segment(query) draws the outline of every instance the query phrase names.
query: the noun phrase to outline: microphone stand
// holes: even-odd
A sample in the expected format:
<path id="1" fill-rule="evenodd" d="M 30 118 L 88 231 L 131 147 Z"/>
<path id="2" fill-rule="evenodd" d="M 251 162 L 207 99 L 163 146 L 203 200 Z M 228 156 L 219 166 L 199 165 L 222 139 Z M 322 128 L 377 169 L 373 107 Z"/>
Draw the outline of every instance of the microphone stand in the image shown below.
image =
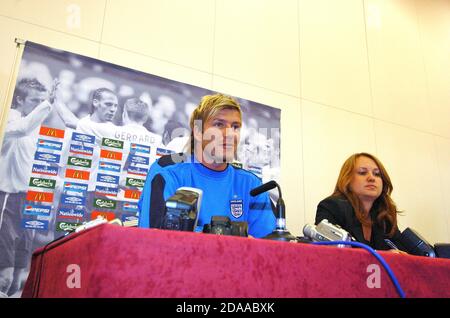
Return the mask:
<path id="1" fill-rule="evenodd" d="M 296 241 L 296 237 L 293 236 L 286 228 L 285 210 L 285 206 L 284 202 L 282 198 L 281 189 L 277 183 L 278 193 L 279 191 L 279 197 L 276 204 L 276 214 L 277 212 L 276 221 L 276 229 L 270 234 L 264 237 L 264 239 L 267 239 L 279 241 Z"/>

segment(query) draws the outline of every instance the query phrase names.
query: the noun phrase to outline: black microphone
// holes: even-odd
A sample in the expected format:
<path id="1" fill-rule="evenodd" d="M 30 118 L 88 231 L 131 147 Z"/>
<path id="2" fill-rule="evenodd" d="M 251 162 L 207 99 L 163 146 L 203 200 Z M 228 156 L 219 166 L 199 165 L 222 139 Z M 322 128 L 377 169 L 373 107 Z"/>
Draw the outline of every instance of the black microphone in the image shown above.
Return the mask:
<path id="1" fill-rule="evenodd" d="M 268 182 L 251 190 L 250 193 L 251 196 L 256 196 L 260 194 L 270 190 L 276 187 L 278 188 L 279 196 L 276 205 L 276 229 L 270 234 L 263 238 L 281 241 L 294 241 L 295 237 L 291 235 L 291 233 L 286 229 L 285 212 L 285 206 L 284 202 L 282 198 L 281 189 L 277 182 L 272 180 Z"/>
<path id="2" fill-rule="evenodd" d="M 274 180 L 270 181 L 255 188 L 250 191 L 250 195 L 253 196 L 253 197 L 270 190 L 278 186 L 278 185 Z"/>

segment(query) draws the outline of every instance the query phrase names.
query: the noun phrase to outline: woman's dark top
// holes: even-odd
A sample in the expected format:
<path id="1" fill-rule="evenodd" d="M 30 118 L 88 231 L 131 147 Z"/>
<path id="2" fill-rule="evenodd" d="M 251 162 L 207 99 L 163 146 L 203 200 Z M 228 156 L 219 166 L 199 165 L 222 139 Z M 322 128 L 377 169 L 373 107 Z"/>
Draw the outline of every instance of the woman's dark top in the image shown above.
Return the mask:
<path id="1" fill-rule="evenodd" d="M 326 218 L 332 224 L 338 225 L 351 234 L 356 241 L 366 244 L 377 250 L 386 250 L 391 249 L 383 239 L 390 239 L 400 250 L 406 251 L 406 250 L 399 240 L 401 234 L 398 228 L 391 239 L 387 234 L 391 230 L 391 226 L 388 222 L 386 225 L 378 223 L 376 218 L 378 213 L 375 207 L 375 203 L 370 212 L 370 216 L 372 221 L 372 225 L 371 238 L 370 242 L 365 239 L 363 232 L 362 225 L 357 218 L 354 210 L 350 202 L 346 198 L 330 196 L 320 202 L 317 208 L 315 223 L 316 225 Z M 387 229 L 385 233 L 384 227 Z"/>

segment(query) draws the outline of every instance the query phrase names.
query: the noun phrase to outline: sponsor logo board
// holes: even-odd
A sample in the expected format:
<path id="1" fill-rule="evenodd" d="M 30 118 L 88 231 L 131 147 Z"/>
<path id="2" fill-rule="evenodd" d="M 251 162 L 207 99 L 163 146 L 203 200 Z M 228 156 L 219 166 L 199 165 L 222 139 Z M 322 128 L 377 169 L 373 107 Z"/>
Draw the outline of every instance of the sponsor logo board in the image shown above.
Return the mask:
<path id="1" fill-rule="evenodd" d="M 26 215 L 33 215 L 46 216 L 50 216 L 52 207 L 50 206 L 41 205 L 35 204 L 25 204 L 23 208 L 23 214 Z"/>
<path id="2" fill-rule="evenodd" d="M 76 179 L 81 180 L 89 180 L 90 175 L 89 171 L 80 170 L 72 169 L 68 169 L 70 168 L 66 169 L 65 177 L 68 178 Z"/>
<path id="3" fill-rule="evenodd" d="M 60 159 L 60 155 L 58 154 L 54 154 L 38 151 L 36 151 L 34 157 L 35 160 L 48 162 L 51 163 L 59 163 Z"/>
<path id="4" fill-rule="evenodd" d="M 62 150 L 62 147 L 63 143 L 61 142 L 39 138 L 37 143 L 37 147 L 40 148 L 53 150 L 60 151 Z"/>
<path id="5" fill-rule="evenodd" d="M 58 210 L 58 212 L 57 217 L 60 218 L 75 219 L 79 220 L 84 218 L 84 211 L 83 209 L 79 209 L 63 207 Z"/>
<path id="6" fill-rule="evenodd" d="M 70 151 L 71 153 L 84 155 L 91 156 L 93 155 L 94 148 L 92 147 L 81 145 L 75 144 L 71 143 L 73 144 L 70 144 Z"/>
<path id="7" fill-rule="evenodd" d="M 43 202 L 52 203 L 54 194 L 51 192 L 39 192 L 31 190 L 30 189 L 27 193 L 26 198 L 27 201 L 39 202 Z"/>
<path id="8" fill-rule="evenodd" d="M 51 179 L 47 179 L 41 178 L 31 177 L 29 182 L 29 186 L 31 187 L 35 187 L 49 189 L 55 189 L 56 183 L 56 181 Z"/>
<path id="9" fill-rule="evenodd" d="M 104 146 L 119 149 L 123 149 L 124 143 L 123 141 L 114 139 L 107 138 L 103 138 L 102 141 L 102 146 Z"/>
<path id="10" fill-rule="evenodd" d="M 91 168 L 92 162 L 92 160 L 91 159 L 69 156 L 68 158 L 67 165 L 69 165 L 86 168 Z"/>
<path id="11" fill-rule="evenodd" d="M 40 129 L 39 134 L 45 136 L 57 138 L 61 138 L 60 139 L 64 138 L 65 131 L 60 129 L 53 128 L 44 126 L 41 126 Z"/>
<path id="12" fill-rule="evenodd" d="M 112 151 L 104 149 L 101 149 L 100 153 L 100 157 L 103 158 L 112 160 L 121 161 L 122 159 L 122 153 L 120 152 Z"/>
<path id="13" fill-rule="evenodd" d="M 72 141 L 75 141 L 85 143 L 94 144 L 95 142 L 95 137 L 91 135 L 83 134 L 75 132 L 73 132 L 72 137 Z"/>
<path id="14" fill-rule="evenodd" d="M 58 170 L 60 169 L 56 166 L 45 165 L 37 164 L 33 164 L 32 169 L 32 173 L 35 174 L 40 174 L 45 175 L 54 176 L 58 175 Z"/>
<path id="15" fill-rule="evenodd" d="M 111 221 L 111 220 L 115 219 L 115 214 L 112 212 L 94 211 L 92 211 L 91 216 L 91 220 L 97 219 L 98 216 L 100 216 L 104 217 L 107 221 Z"/>
<path id="16" fill-rule="evenodd" d="M 48 230 L 49 222 L 45 220 L 40 220 L 26 219 L 22 219 L 21 222 L 21 227 L 25 229 L 44 230 Z"/>

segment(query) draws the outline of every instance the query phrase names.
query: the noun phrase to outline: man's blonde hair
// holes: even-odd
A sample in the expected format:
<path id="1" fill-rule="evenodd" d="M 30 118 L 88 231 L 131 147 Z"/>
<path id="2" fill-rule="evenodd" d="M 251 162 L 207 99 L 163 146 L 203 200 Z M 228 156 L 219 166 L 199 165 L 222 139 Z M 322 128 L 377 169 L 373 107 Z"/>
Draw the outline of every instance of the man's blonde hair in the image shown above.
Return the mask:
<path id="1" fill-rule="evenodd" d="M 240 105 L 236 99 L 230 96 L 219 93 L 216 94 L 203 96 L 199 104 L 196 108 L 191 115 L 190 120 L 190 126 L 191 132 L 190 139 L 185 148 L 187 153 L 193 153 L 194 149 L 194 128 L 197 124 L 198 120 L 203 124 L 207 122 L 210 118 L 214 117 L 219 111 L 226 109 L 230 109 L 238 111 L 242 121 L 242 111 Z"/>

